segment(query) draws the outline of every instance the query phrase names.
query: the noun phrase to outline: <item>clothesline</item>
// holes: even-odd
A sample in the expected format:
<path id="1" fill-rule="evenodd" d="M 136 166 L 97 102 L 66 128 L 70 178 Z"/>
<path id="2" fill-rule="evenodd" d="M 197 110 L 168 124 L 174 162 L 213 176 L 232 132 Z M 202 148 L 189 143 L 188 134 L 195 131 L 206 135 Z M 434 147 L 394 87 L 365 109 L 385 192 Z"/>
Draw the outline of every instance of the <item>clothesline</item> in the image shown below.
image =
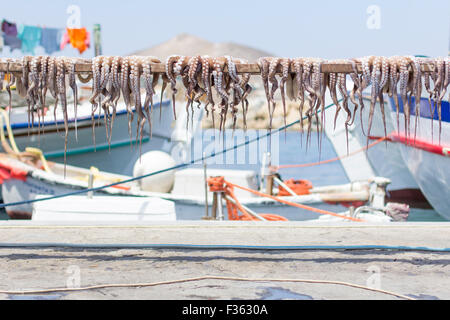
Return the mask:
<path id="1" fill-rule="evenodd" d="M 321 72 L 326 73 L 349 73 L 353 72 L 351 63 L 344 63 L 324 62 L 321 66 Z M 236 64 L 236 70 L 238 74 L 248 73 L 253 74 L 260 74 L 260 69 L 257 63 L 249 63 L 247 64 Z M 89 59 L 83 59 L 81 57 L 75 66 L 75 72 L 80 73 L 92 73 L 92 65 Z M 151 71 L 154 73 L 165 73 L 165 63 L 153 63 Z M 20 62 L 11 62 L 9 65 L 9 72 L 22 72 L 22 66 Z M 430 63 L 431 64 L 422 64 L 422 72 L 432 72 L 434 69 L 434 65 Z M 0 71 L 8 71 L 8 63 L 0 60 Z M 359 74 L 363 71 L 360 63 L 356 64 Z M 229 71 L 225 67 L 224 72 Z M 281 67 L 279 71 L 281 74 Z"/>
<path id="2" fill-rule="evenodd" d="M 51 54 L 55 52 L 63 50 L 67 44 L 71 44 L 75 48 L 82 54 L 86 49 L 90 47 L 90 32 L 83 28 L 76 29 L 66 28 L 51 28 L 13 23 L 3 19 L 1 23 L 0 46 L 0 52 L 4 46 L 9 46 L 11 50 L 20 49 L 24 53 L 28 53 L 34 55 L 35 47 L 42 46 L 47 54 Z"/>

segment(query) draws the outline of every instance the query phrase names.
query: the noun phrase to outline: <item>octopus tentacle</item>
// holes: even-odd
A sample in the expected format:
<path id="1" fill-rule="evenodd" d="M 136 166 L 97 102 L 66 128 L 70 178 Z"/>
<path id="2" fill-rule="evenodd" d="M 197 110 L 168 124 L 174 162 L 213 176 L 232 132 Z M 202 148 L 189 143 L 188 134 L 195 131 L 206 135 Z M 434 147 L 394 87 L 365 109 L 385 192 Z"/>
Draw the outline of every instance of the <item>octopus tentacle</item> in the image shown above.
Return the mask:
<path id="1" fill-rule="evenodd" d="M 243 93 L 242 94 L 241 101 L 243 113 L 243 119 L 244 131 L 248 130 L 247 129 L 246 115 L 248 111 L 248 109 L 249 103 L 247 98 L 251 91 L 253 90 L 249 83 L 251 77 L 250 73 L 244 73 L 243 75 L 242 73 L 240 84 L 239 84 L 241 88 Z M 249 62 L 247 60 L 239 58 L 240 59 L 236 59 L 238 63 L 244 64 Z"/>
<path id="2" fill-rule="evenodd" d="M 70 58 L 63 61 L 65 62 L 65 66 L 68 73 L 69 85 L 71 87 L 74 99 L 74 107 L 75 129 L 75 135 L 76 141 L 78 141 L 77 128 L 77 117 L 78 95 L 78 88 L 76 82 L 75 67 L 76 63 L 76 59 L 70 59 Z"/>
<path id="3" fill-rule="evenodd" d="M 407 95 L 409 78 L 409 71 L 408 67 L 410 62 L 410 59 L 406 57 L 399 57 L 399 67 L 400 73 L 399 78 L 400 94 L 402 101 L 405 120 L 405 136 L 408 137 L 409 135 L 410 111 L 409 100 Z"/>
<path id="4" fill-rule="evenodd" d="M 372 125 L 373 117 L 377 100 L 379 96 L 380 92 L 381 70 L 381 59 L 380 57 L 376 57 L 373 61 L 371 76 L 371 80 L 369 81 L 372 83 L 371 94 L 371 100 L 369 112 L 369 116 L 367 134 L 367 145 L 370 138 L 370 133 Z"/>
<path id="5" fill-rule="evenodd" d="M 393 97 L 395 106 L 396 108 L 396 114 L 397 128 L 398 132 L 400 129 L 399 114 L 400 106 L 399 108 L 398 89 L 398 84 L 400 76 L 399 71 L 398 61 L 398 57 L 397 58 L 396 56 L 388 58 L 390 72 L 389 77 L 389 82 L 388 93 L 389 97 Z"/>
<path id="6" fill-rule="evenodd" d="M 48 56 L 43 56 L 41 59 L 41 72 L 39 76 L 39 84 L 40 82 L 39 92 L 41 104 L 44 109 L 46 108 L 46 95 L 48 88 L 48 64 L 50 57 Z"/>
<path id="7" fill-rule="evenodd" d="M 234 59 L 230 56 L 224 56 L 227 61 L 226 65 L 228 69 L 228 73 L 230 80 L 230 84 L 232 88 L 233 96 L 231 106 L 232 110 L 231 110 L 233 121 L 232 129 L 234 133 L 237 117 L 238 108 L 237 110 L 236 106 L 240 103 L 244 93 L 244 89 L 241 86 L 241 80 L 237 74 L 236 63 L 235 65 Z M 244 116 L 245 120 L 245 108 L 243 108 Z"/>
<path id="8" fill-rule="evenodd" d="M 262 80 L 268 106 L 269 116 L 271 112 L 271 104 L 269 88 L 269 73 L 270 57 L 262 57 L 257 60 L 257 63 L 260 69 L 260 75 Z"/>
<path id="9" fill-rule="evenodd" d="M 99 107 L 100 101 L 97 102 L 96 99 L 100 96 L 101 76 L 102 63 L 105 56 L 98 56 L 93 58 L 92 63 L 92 72 L 93 76 L 92 85 L 92 94 L 89 100 L 92 106 L 91 116 L 92 130 L 93 142 L 94 146 L 94 150 L 96 149 L 95 132 L 95 112 Z"/>
<path id="10" fill-rule="evenodd" d="M 287 58 L 283 58 L 280 62 L 282 69 L 282 76 L 280 82 L 280 89 L 283 107 L 284 119 L 284 126 L 286 127 L 286 116 L 287 118 L 285 95 L 285 85 L 291 77 L 290 76 L 290 71 L 291 59 Z M 285 129 L 285 139 L 286 137 L 286 128 Z"/>
<path id="11" fill-rule="evenodd" d="M 279 86 L 276 77 L 277 70 L 280 62 L 282 58 L 278 58 L 272 57 L 274 58 L 270 58 L 269 63 L 270 61 L 269 68 L 268 81 L 272 86 L 270 92 L 270 96 L 269 94 L 271 105 L 272 103 L 272 107 L 271 109 L 269 104 L 269 130 L 273 129 L 272 128 L 272 123 L 274 111 L 276 107 L 276 104 L 274 99 L 274 95 Z"/>
<path id="12" fill-rule="evenodd" d="M 61 57 L 57 59 L 56 64 L 57 69 L 56 72 L 56 82 L 61 105 L 63 111 L 64 123 L 65 132 L 64 147 L 64 177 L 66 173 L 66 158 L 68 139 L 68 123 L 67 102 L 66 98 L 65 77 L 65 66 L 64 59 L 65 58 Z"/>
<path id="13" fill-rule="evenodd" d="M 139 138 L 139 143 L 140 155 L 141 153 L 142 142 L 143 136 L 143 129 L 144 125 L 147 120 L 143 111 L 142 108 L 140 89 L 140 84 L 141 68 L 140 57 L 136 56 L 130 56 L 130 82 L 132 93 L 134 105 L 136 111 L 138 116 L 137 125 L 136 142 Z"/>
<path id="14" fill-rule="evenodd" d="M 121 88 L 122 94 L 125 104 L 127 110 L 128 126 L 128 131 L 130 138 L 130 146 L 132 146 L 132 134 L 131 129 L 132 123 L 134 119 L 134 115 L 131 104 L 131 99 L 130 76 L 130 59 L 132 58 L 127 56 L 122 59 L 122 63 L 121 67 L 120 76 Z"/>
<path id="15" fill-rule="evenodd" d="M 149 123 L 150 137 L 152 134 L 152 130 L 151 113 L 153 109 L 153 95 L 155 94 L 154 89 L 153 78 L 151 72 L 151 64 L 156 57 L 144 57 L 141 59 L 142 67 L 142 72 L 144 80 L 146 95 L 144 102 L 144 109 L 147 115 L 148 123 Z"/>
<path id="16" fill-rule="evenodd" d="M 389 63 L 387 58 L 385 57 L 381 57 L 381 74 L 379 84 L 378 93 L 379 97 L 382 120 L 384 128 L 384 136 L 387 137 L 387 131 L 385 115 L 384 100 L 384 96 L 383 96 L 385 89 L 387 86 L 389 78 Z M 387 140 L 385 140 L 386 146 L 387 144 Z"/>
<path id="17" fill-rule="evenodd" d="M 300 100 L 299 109 L 298 107 L 299 112 L 299 116 L 301 131 L 303 135 L 303 112 L 305 100 L 304 93 L 305 89 L 304 87 L 303 74 L 303 70 L 304 58 L 297 58 L 293 60 L 293 70 L 295 74 L 293 84 L 293 97 Z"/>
<path id="18" fill-rule="evenodd" d="M 435 70 L 434 72 L 436 80 L 434 83 L 434 98 L 436 102 L 436 106 L 438 111 L 439 131 L 439 144 L 441 140 L 441 132 L 442 128 L 441 121 L 442 123 L 441 112 L 441 105 L 442 99 L 440 99 L 441 93 L 443 90 L 443 88 L 445 80 L 445 64 L 444 59 L 440 58 L 435 59 Z"/>
<path id="19" fill-rule="evenodd" d="M 208 56 L 206 55 L 201 57 L 202 71 L 201 80 L 200 82 L 204 89 L 206 93 L 207 100 L 205 105 L 204 107 L 206 112 L 206 116 L 210 115 L 209 114 L 208 105 L 212 104 L 211 105 L 212 122 L 213 128 L 215 127 L 214 120 L 214 109 L 215 103 L 213 99 L 212 93 L 211 78 L 211 71 L 212 59 Z"/>
<path id="20" fill-rule="evenodd" d="M 345 122 L 346 140 L 347 150 L 347 154 L 349 153 L 348 136 L 348 127 L 350 122 L 352 118 L 352 115 L 350 110 L 348 106 L 348 100 L 349 96 L 346 87 L 346 74 L 342 73 L 338 73 L 337 78 L 338 87 L 339 91 L 343 98 L 342 102 L 342 106 L 345 111 L 347 114 L 347 118 Z"/>
<path id="21" fill-rule="evenodd" d="M 359 105 L 363 103 L 362 94 L 361 84 L 356 65 L 355 59 L 350 59 L 346 61 L 351 64 L 352 68 L 352 72 L 348 73 L 353 83 L 354 84 L 349 96 L 350 100 L 354 106 L 353 115 L 353 117 L 349 125 L 353 125 Z M 356 94 L 357 94 L 359 99 L 357 102 L 355 95 Z M 363 130 L 362 126 L 361 129 Z"/>
<path id="22" fill-rule="evenodd" d="M 422 88 L 422 82 L 421 67 L 420 60 L 413 56 L 410 57 L 411 61 L 411 65 L 413 69 L 413 77 L 412 88 L 413 86 L 412 94 L 415 98 L 415 116 L 414 137 L 414 141 L 416 140 L 416 136 L 418 123 L 420 116 L 420 103 Z"/>
<path id="23" fill-rule="evenodd" d="M 306 144 L 308 147 L 308 143 L 310 136 L 311 132 L 312 118 L 314 114 L 315 107 L 317 100 L 316 92 L 312 86 L 312 71 L 314 59 L 312 58 L 305 58 L 303 68 L 303 86 L 305 90 L 308 94 L 308 108 L 305 113 L 308 120 L 307 136 L 306 140 Z"/>
<path id="24" fill-rule="evenodd" d="M 332 100 L 336 107 L 335 115 L 334 120 L 334 130 L 336 127 L 336 123 L 338 115 L 340 111 L 341 107 L 337 98 L 337 93 L 336 89 L 337 81 L 337 73 L 330 73 L 329 76 L 329 80 L 328 84 L 329 90 Z"/>
<path id="25" fill-rule="evenodd" d="M 214 80 L 214 86 L 217 93 L 221 98 L 221 101 L 219 105 L 221 109 L 220 116 L 221 117 L 220 122 L 219 128 L 220 132 L 225 127 L 226 117 L 228 109 L 228 95 L 225 89 L 226 83 L 224 77 L 223 69 L 226 62 L 226 59 L 222 57 L 218 57 L 213 59 L 212 67 L 213 67 L 212 75 Z"/>

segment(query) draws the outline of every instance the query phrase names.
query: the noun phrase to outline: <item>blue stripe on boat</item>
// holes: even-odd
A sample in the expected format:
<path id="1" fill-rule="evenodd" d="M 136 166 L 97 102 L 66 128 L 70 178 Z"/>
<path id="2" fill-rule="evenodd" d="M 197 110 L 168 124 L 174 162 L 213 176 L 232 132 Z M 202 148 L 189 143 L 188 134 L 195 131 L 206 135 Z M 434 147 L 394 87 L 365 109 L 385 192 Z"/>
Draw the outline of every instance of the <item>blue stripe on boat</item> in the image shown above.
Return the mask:
<path id="1" fill-rule="evenodd" d="M 439 119 L 438 113 L 436 105 L 432 100 L 432 108 L 434 108 L 434 113 L 430 108 L 429 102 L 427 98 L 421 98 L 420 105 L 420 117 L 425 118 L 436 120 L 440 120 Z M 450 122 L 450 105 L 448 101 L 442 101 L 441 106 L 441 120 L 444 122 Z M 411 116 L 415 116 L 415 98 L 411 96 L 410 111 Z M 393 97 L 389 98 L 392 110 L 396 111 L 395 103 Z M 400 113 L 403 113 L 403 105 L 401 97 L 399 95 L 399 107 Z"/>
<path id="2" fill-rule="evenodd" d="M 14 123 L 16 124 L 11 124 L 11 128 L 14 130 L 15 129 L 19 129 L 28 128 L 28 123 Z M 62 125 L 64 124 L 64 120 L 59 120 L 61 121 L 55 121 L 45 122 L 44 124 L 45 126 L 49 126 L 57 124 L 58 125 Z M 161 105 L 163 107 L 170 105 L 170 100 L 162 101 L 162 105 L 158 102 L 153 105 L 154 108 L 158 107 Z M 84 116 L 86 117 L 81 117 L 77 118 L 77 123 L 85 121 L 89 121 L 91 120 L 91 116 Z M 117 111 L 116 116 L 118 116 L 124 114 L 128 113 L 127 112 L 126 110 L 122 110 L 118 112 Z M 103 113 L 100 117 L 97 113 L 94 117 L 95 120 L 100 119 L 98 118 L 103 119 L 104 115 Z M 38 127 L 39 126 L 39 122 L 34 122 L 34 127 Z M 76 119 L 72 119 L 67 122 L 70 123 L 74 123 Z M 4 125 L 5 130 L 6 129 L 6 125 Z M 43 125 L 41 122 L 41 126 Z M 30 126 L 31 128 L 31 123 Z"/>

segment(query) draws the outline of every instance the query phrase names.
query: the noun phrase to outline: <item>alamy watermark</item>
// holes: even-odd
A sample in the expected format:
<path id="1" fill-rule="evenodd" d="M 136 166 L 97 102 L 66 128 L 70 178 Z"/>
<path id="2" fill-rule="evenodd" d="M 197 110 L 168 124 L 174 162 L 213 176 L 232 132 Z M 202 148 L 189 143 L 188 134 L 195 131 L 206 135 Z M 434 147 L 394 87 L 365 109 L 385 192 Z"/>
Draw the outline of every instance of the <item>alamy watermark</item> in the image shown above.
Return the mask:
<path id="1" fill-rule="evenodd" d="M 67 6 L 66 13 L 70 15 L 69 16 L 66 21 L 66 24 L 67 28 L 73 29 L 77 29 L 81 28 L 81 8 L 77 5 L 72 5 L 74 4 Z"/>
<path id="2" fill-rule="evenodd" d="M 373 30 L 377 30 L 381 29 L 381 10 L 380 6 L 376 5 L 371 5 L 367 7 L 366 12 L 368 16 L 366 21 L 366 25 L 368 29 Z"/>
<path id="3" fill-rule="evenodd" d="M 67 266 L 66 273 L 70 275 L 66 278 L 66 287 L 69 288 L 80 288 L 81 278 L 81 271 L 79 266 L 75 265 L 70 265 L 68 268 Z"/>
<path id="4" fill-rule="evenodd" d="M 367 278 L 366 282 L 366 286 L 373 289 L 381 289 L 381 270 L 379 266 L 375 265 L 370 265 L 366 270 L 366 271 L 371 273 L 371 275 Z"/>
<path id="5" fill-rule="evenodd" d="M 279 165 L 279 158 L 280 132 L 275 130 L 269 135 L 269 130 L 234 130 L 236 131 L 228 130 L 222 131 L 211 129 L 206 129 L 201 132 L 201 137 L 192 140 L 192 144 L 188 150 L 183 152 L 177 149 L 173 150 L 171 155 L 177 161 L 186 162 L 201 159 L 204 153 L 207 157 L 210 155 L 216 155 L 206 159 L 206 164 L 229 165 L 256 165 L 260 164 L 263 158 L 264 154 L 270 152 L 271 156 L 271 165 Z M 228 151 L 223 152 L 224 149 Z"/>

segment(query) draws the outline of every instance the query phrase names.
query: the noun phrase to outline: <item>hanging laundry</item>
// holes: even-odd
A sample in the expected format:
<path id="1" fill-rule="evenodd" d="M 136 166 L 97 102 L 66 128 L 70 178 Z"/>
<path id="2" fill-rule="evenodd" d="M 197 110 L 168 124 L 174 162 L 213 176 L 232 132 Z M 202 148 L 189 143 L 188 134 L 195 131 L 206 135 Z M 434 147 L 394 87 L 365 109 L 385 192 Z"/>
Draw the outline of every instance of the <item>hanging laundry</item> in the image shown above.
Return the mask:
<path id="1" fill-rule="evenodd" d="M 3 20 L 2 22 L 1 29 L 4 33 L 6 35 L 13 36 L 17 36 L 18 32 L 17 30 L 17 26 L 15 23 L 11 23 L 6 20 Z"/>
<path id="2" fill-rule="evenodd" d="M 4 33 L 3 36 L 4 44 L 5 46 L 9 46 L 11 51 L 12 51 L 15 49 L 21 49 L 22 45 L 22 41 L 16 36 L 8 35 Z"/>
<path id="3" fill-rule="evenodd" d="M 30 53 L 34 56 L 34 50 L 40 43 L 42 31 L 41 27 L 22 25 L 20 25 L 18 29 L 18 37 L 22 42 L 22 48 L 21 48 L 23 53 Z"/>
<path id="4" fill-rule="evenodd" d="M 55 52 L 60 50 L 61 36 L 64 31 L 63 29 L 51 28 L 44 28 L 43 27 L 41 36 L 40 45 L 44 48 L 46 53 L 51 54 Z"/>
<path id="5" fill-rule="evenodd" d="M 73 47 L 79 50 L 80 54 L 84 52 L 86 49 L 90 47 L 90 33 L 85 29 L 87 28 L 73 29 L 67 28 L 66 30 L 61 41 L 61 47 L 60 45 L 61 50 L 70 42 L 72 46 Z"/>

